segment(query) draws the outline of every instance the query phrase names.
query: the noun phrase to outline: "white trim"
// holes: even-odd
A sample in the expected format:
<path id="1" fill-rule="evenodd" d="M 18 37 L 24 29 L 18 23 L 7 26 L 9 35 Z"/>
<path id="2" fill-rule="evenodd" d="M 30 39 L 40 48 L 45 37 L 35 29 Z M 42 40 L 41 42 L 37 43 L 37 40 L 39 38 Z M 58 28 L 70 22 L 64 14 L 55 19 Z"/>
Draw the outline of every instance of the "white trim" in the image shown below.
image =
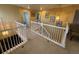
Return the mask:
<path id="1" fill-rule="evenodd" d="M 65 29 L 64 35 L 62 39 L 62 44 L 65 48 L 66 38 L 67 34 L 69 29 L 68 24 L 66 27 L 66 31 Z"/>
<path id="2" fill-rule="evenodd" d="M 67 28 L 63 27 L 56 26 L 54 25 L 46 24 L 38 22 L 31 21 L 31 23 L 41 24 L 40 25 L 42 24 L 48 26 L 57 28 L 62 29 L 66 30 L 65 29 Z"/>
<path id="3" fill-rule="evenodd" d="M 55 26 L 55 25 L 43 24 L 50 27 L 54 27 L 60 29 L 64 29 L 65 30 L 67 28 L 63 27 Z"/>
<path id="4" fill-rule="evenodd" d="M 16 23 L 22 26 L 26 26 L 27 25 L 17 22 Z"/>

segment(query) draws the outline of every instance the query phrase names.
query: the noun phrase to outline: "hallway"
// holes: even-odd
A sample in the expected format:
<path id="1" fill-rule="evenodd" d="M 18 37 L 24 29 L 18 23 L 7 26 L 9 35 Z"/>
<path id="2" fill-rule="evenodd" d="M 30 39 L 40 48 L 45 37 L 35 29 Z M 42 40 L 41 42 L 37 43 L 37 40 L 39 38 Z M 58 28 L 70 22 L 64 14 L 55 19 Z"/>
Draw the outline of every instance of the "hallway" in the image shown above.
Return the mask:
<path id="1" fill-rule="evenodd" d="M 30 34 L 26 36 L 28 36 L 28 42 L 22 46 L 21 46 L 9 54 L 54 54 L 58 53 L 59 54 L 64 53 L 62 54 L 71 53 L 79 53 L 79 43 L 78 42 L 73 40 L 71 41 L 67 40 L 66 47 L 67 48 L 63 48 L 51 42 L 50 42 L 44 38 L 39 36 L 40 35 L 37 35 L 29 30 L 28 32 L 28 30 L 26 31 Z"/>

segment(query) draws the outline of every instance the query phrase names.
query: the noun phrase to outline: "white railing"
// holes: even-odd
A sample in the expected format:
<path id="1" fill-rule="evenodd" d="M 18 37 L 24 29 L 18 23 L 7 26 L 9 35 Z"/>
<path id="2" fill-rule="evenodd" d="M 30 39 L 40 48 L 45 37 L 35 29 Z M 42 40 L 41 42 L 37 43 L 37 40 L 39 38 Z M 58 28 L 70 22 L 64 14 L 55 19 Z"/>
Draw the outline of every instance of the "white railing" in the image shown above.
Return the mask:
<path id="1" fill-rule="evenodd" d="M 43 37 L 52 42 L 53 42 L 58 45 L 64 48 L 65 48 L 65 44 L 66 38 L 68 31 L 68 26 L 64 27 L 60 27 L 52 25 L 42 23 L 31 21 L 31 30 L 35 33 Z"/>
<path id="2" fill-rule="evenodd" d="M 16 22 L 14 23 L 16 24 L 15 28 L 5 29 L 4 30 L 0 30 L 0 53 L 4 53 L 2 54 L 7 53 L 9 53 L 18 47 L 22 45 L 27 42 L 27 37 L 26 33 L 27 35 L 26 30 L 26 26 L 23 24 Z M 4 26 L 4 25 L 3 24 L 3 26 Z"/>

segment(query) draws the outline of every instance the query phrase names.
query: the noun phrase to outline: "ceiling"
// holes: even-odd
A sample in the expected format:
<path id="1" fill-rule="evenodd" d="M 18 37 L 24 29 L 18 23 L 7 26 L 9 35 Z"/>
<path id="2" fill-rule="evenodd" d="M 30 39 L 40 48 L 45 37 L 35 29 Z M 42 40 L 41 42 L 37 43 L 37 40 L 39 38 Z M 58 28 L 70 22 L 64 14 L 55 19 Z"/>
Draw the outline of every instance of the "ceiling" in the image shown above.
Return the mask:
<path id="1" fill-rule="evenodd" d="M 50 9 L 54 8 L 65 7 L 70 6 L 70 4 L 29 4 L 31 5 L 23 4 L 15 4 L 20 7 L 28 8 L 29 5 L 30 9 L 35 10 L 40 10 L 40 8 L 47 10 Z"/>

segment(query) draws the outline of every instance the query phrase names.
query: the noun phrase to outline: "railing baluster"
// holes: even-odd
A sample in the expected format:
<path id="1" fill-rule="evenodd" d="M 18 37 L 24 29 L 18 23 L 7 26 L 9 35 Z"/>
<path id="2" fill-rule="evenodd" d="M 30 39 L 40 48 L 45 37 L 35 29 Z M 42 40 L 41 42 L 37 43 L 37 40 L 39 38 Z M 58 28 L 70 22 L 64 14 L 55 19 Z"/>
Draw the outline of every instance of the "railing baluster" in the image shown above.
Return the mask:
<path id="1" fill-rule="evenodd" d="M 56 27 L 56 42 L 58 42 L 58 38 L 57 37 L 58 33 L 58 29 Z"/>
<path id="2" fill-rule="evenodd" d="M 9 48 L 10 50 L 9 40 L 8 42 L 9 38 L 9 36 L 7 40 L 6 38 L 7 42 Z"/>
<path id="3" fill-rule="evenodd" d="M 58 43 L 58 29 L 56 27 L 56 40 Z"/>
<path id="4" fill-rule="evenodd" d="M 59 42 L 60 30 L 59 28 L 58 30 L 58 39 L 57 37 L 58 41 Z"/>
<path id="5" fill-rule="evenodd" d="M 57 29 L 57 42 L 59 42 L 59 29 Z"/>
<path id="6" fill-rule="evenodd" d="M 55 37 L 55 27 L 53 31 L 54 36 L 53 37 L 56 42 Z"/>
<path id="7" fill-rule="evenodd" d="M 9 36 L 11 44 L 11 49 L 13 46 L 11 36 L 10 38 Z"/>
<path id="8" fill-rule="evenodd" d="M 56 39 L 57 43 L 59 39 L 58 38 L 58 29 L 56 27 L 56 37 L 57 41 Z"/>
<path id="9" fill-rule="evenodd" d="M 15 33 L 16 29 L 14 29 L 14 33 L 15 31 L 14 36 L 14 43 L 16 46 L 16 31 Z"/>
<path id="10" fill-rule="evenodd" d="M 7 50 L 7 48 L 3 37 L 3 41 L 6 52 Z"/>
<path id="11" fill-rule="evenodd" d="M 14 45 L 16 45 L 16 38 L 14 33 Z"/>
<path id="12" fill-rule="evenodd" d="M 55 29 L 51 28 L 51 36 L 52 40 L 54 35 L 53 34 L 53 30 Z"/>
<path id="13" fill-rule="evenodd" d="M 21 31 L 18 27 L 19 31 L 20 36 L 21 35 Z M 18 37 L 17 35 L 18 39 L 19 44 L 20 42 L 19 35 Z"/>
<path id="14" fill-rule="evenodd" d="M 15 33 L 15 40 L 17 46 L 17 38 Z"/>
<path id="15" fill-rule="evenodd" d="M 54 33 L 55 37 L 55 41 L 57 41 L 56 36 L 56 32 L 57 34 L 56 29 L 56 27 L 54 31 L 56 31 Z"/>
<path id="16" fill-rule="evenodd" d="M 17 44 L 19 44 L 18 37 L 16 34 L 16 38 Z"/>
<path id="17" fill-rule="evenodd" d="M 0 45 L 2 53 L 4 52 L 2 46 L 0 42 Z"/>
<path id="18" fill-rule="evenodd" d="M 15 45 L 15 40 L 14 36 L 12 37 L 13 39 L 14 47 Z"/>
<path id="19" fill-rule="evenodd" d="M 60 33 L 59 40 L 61 42 L 62 30 L 63 29 L 60 29 Z"/>

